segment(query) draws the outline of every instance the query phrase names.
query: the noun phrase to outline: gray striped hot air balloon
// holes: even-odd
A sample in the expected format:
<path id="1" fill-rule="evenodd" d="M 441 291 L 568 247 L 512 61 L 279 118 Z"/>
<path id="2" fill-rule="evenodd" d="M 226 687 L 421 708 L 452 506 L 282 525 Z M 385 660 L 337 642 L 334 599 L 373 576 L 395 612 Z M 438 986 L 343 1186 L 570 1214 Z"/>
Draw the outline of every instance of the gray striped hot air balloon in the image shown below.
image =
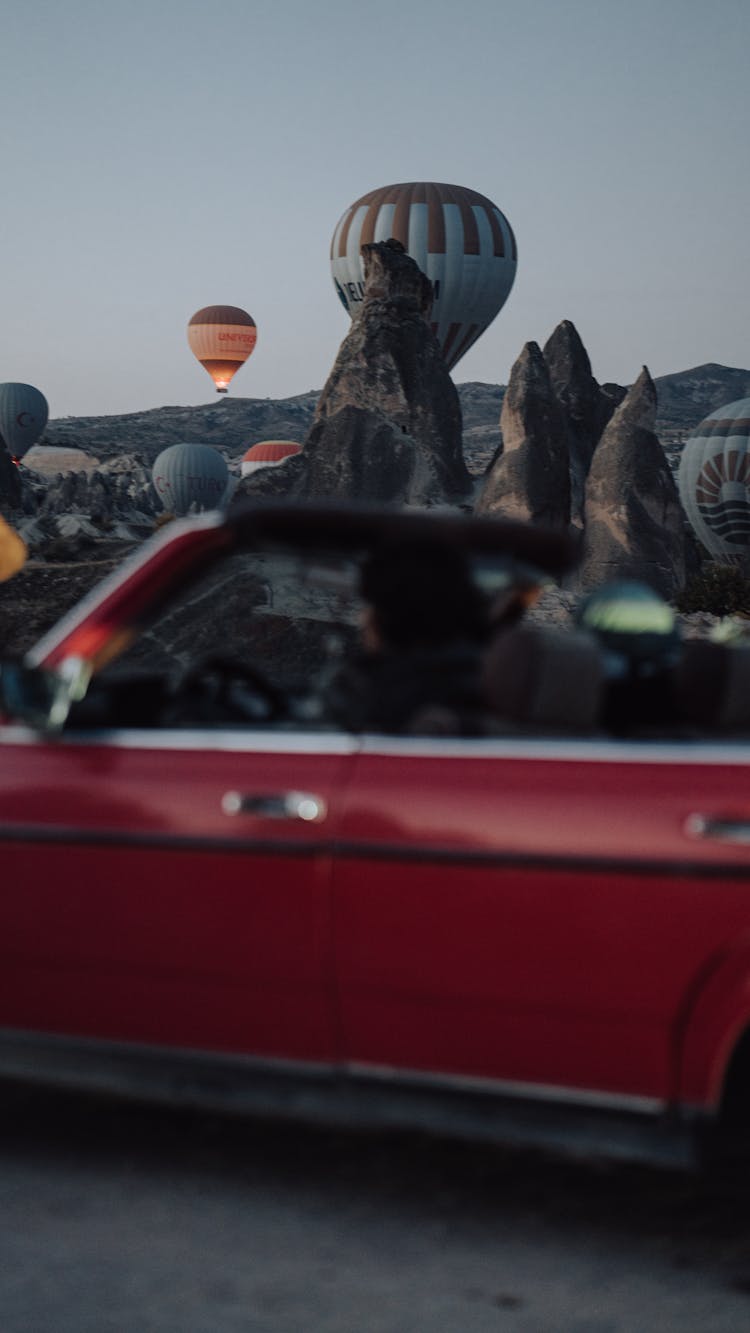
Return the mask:
<path id="1" fill-rule="evenodd" d="M 331 269 L 338 295 L 349 314 L 355 316 L 363 298 L 364 274 L 360 251 L 363 244 L 397 238 L 433 284 L 432 327 L 449 368 L 453 367 L 491 323 L 506 302 L 514 280 L 517 263 L 516 241 L 509 223 L 497 206 L 484 196 L 466 187 L 429 182 L 411 182 L 382 187 L 361 197 L 346 210 L 335 228 L 331 246 Z"/>
<path id="2" fill-rule="evenodd" d="M 43 394 L 32 385 L 19 382 L 0 383 L 0 435 L 7 449 L 15 459 L 20 459 L 40 439 L 48 421 L 48 404 Z"/>
<path id="3" fill-rule="evenodd" d="M 224 458 L 211 446 L 189 443 L 180 443 L 169 447 L 158 456 L 152 468 L 152 478 L 155 489 L 166 511 L 178 515 L 221 508 L 227 500 L 230 484 L 229 471 Z"/>
<path id="4" fill-rule="evenodd" d="M 750 544 L 750 397 L 722 406 L 704 419 L 688 438 L 683 449 L 677 476 L 679 495 L 696 536 L 709 553 L 720 563 L 737 564 L 743 560 Z"/>

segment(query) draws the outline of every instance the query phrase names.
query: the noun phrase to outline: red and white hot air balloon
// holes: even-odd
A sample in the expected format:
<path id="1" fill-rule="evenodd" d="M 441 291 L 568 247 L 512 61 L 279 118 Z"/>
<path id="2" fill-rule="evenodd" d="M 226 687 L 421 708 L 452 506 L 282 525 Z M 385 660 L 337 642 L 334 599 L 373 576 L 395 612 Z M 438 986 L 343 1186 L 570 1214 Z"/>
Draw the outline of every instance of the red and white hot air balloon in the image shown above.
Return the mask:
<path id="1" fill-rule="evenodd" d="M 217 305 L 204 308 L 196 312 L 189 321 L 187 333 L 189 346 L 196 357 L 210 375 L 218 393 L 227 392 L 231 379 L 252 353 L 257 342 L 257 329 L 254 319 L 245 311 L 235 306 Z"/>
<path id="2" fill-rule="evenodd" d="M 246 451 L 241 462 L 241 476 L 245 477 L 262 468 L 279 466 L 289 458 L 301 452 L 302 447 L 299 443 L 288 441 L 269 440 L 256 443 Z"/>
<path id="3" fill-rule="evenodd" d="M 459 186 L 430 182 L 411 182 L 382 187 L 362 196 L 345 211 L 335 229 L 331 246 L 331 270 L 338 295 L 350 315 L 355 316 L 363 298 L 364 272 L 360 254 L 362 245 L 394 238 L 401 243 L 433 285 L 432 327 L 449 368 L 453 367 L 491 323 L 508 298 L 516 273 L 517 251 L 513 230 L 504 215 L 492 201 L 473 190 Z"/>

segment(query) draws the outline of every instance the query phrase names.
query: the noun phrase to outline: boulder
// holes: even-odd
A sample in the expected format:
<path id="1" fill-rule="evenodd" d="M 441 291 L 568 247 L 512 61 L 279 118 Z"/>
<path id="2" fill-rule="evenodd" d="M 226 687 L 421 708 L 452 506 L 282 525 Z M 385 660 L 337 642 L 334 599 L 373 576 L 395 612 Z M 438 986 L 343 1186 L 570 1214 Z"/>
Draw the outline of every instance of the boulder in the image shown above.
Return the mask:
<path id="1" fill-rule="evenodd" d="M 684 514 L 666 457 L 655 433 L 657 394 L 652 378 L 645 367 L 612 416 L 595 451 L 586 483 L 583 552 L 577 583 L 582 592 L 615 578 L 640 579 L 669 600 L 685 582 L 687 549 Z"/>
<path id="2" fill-rule="evenodd" d="M 570 521 L 570 464 L 568 427 L 554 391 L 546 361 L 537 343 L 528 342 L 513 367 L 503 402 L 500 422 L 503 439 L 503 450 L 488 471 L 477 504 L 477 512 L 533 521 L 554 528 L 567 528 Z"/>

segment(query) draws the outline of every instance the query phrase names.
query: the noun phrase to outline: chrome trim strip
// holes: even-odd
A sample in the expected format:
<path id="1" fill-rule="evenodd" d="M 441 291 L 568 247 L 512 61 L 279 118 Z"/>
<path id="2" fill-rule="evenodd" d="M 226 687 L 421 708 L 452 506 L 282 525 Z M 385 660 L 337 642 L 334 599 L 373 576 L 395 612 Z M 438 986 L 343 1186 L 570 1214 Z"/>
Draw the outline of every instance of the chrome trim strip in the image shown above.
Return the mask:
<path id="1" fill-rule="evenodd" d="M 124 749 L 141 749 L 166 752 L 195 751 L 302 754 L 350 755 L 360 749 L 359 738 L 351 734 L 327 731 L 313 732 L 213 729 L 193 729 L 166 731 L 155 729 L 111 729 L 96 731 L 67 732 L 52 737 L 27 727 L 14 725 L 0 728 L 0 745 L 53 745 L 57 748 L 109 745 Z"/>
<path id="2" fill-rule="evenodd" d="M 241 1068 L 251 1072 L 266 1072 L 290 1076 L 318 1076 L 322 1073 L 339 1073 L 341 1067 L 333 1062 L 323 1063 L 280 1057 L 261 1057 L 239 1052 L 227 1052 L 188 1047 L 166 1046 L 135 1041 L 131 1042 L 52 1032 L 0 1027 L 0 1067 L 5 1067 L 7 1058 L 16 1055 L 21 1062 L 27 1059 L 37 1068 L 36 1060 L 46 1052 L 54 1055 L 65 1054 L 87 1058 L 121 1059 L 140 1058 L 160 1063 L 171 1060 L 188 1064 L 197 1061 L 207 1066 Z"/>
<path id="3" fill-rule="evenodd" d="M 389 1083 L 407 1083 L 413 1087 L 471 1093 L 497 1097 L 549 1102 L 645 1115 L 663 1114 L 669 1105 L 665 1100 L 640 1095 L 611 1093 L 582 1088 L 572 1089 L 556 1085 L 539 1084 L 466 1075 L 452 1075 L 401 1069 L 394 1067 L 355 1063 L 345 1065 L 345 1072 L 353 1076 L 379 1080 Z"/>
<path id="4" fill-rule="evenodd" d="M 749 739 L 722 742 L 687 739 L 676 741 L 616 740 L 597 738 L 566 739 L 537 737 L 517 738 L 471 738 L 387 737 L 367 733 L 361 739 L 361 753 L 368 756 L 399 757 L 403 756 L 444 758 L 459 757 L 538 760 L 560 762 L 631 763 L 737 765 L 750 763 L 750 743 Z"/>
<path id="5" fill-rule="evenodd" d="M 356 1062 L 319 1062 L 281 1057 L 263 1057 L 250 1054 L 145 1044 L 0 1028 L 0 1069 L 25 1067 L 28 1060 L 30 1072 L 40 1071 L 39 1061 L 47 1052 L 54 1059 L 61 1055 L 84 1060 L 126 1061 L 135 1058 L 157 1063 L 200 1064 L 205 1067 L 297 1078 L 341 1077 L 359 1082 L 370 1081 L 418 1090 L 478 1095 L 492 1100 L 498 1097 L 579 1106 L 643 1116 L 658 1116 L 669 1108 L 666 1100 L 638 1095 L 601 1092 L 589 1089 L 572 1089 L 556 1085 L 536 1084 L 478 1076 L 445 1073 Z"/>
<path id="6" fill-rule="evenodd" d="M 52 737 L 21 724 L 0 725 L 0 744 L 23 745 L 88 746 L 113 745 L 120 748 L 164 751 L 209 750 L 220 752 L 354 754 L 383 757 L 502 759 L 551 762 L 644 763 L 679 765 L 750 766 L 750 743 L 746 740 L 721 743 L 687 740 L 671 742 L 611 741 L 598 739 L 490 738 L 469 738 L 389 737 L 371 734 L 363 735 L 322 729 L 316 732 L 220 728 L 170 730 L 125 728 L 63 733 Z"/>

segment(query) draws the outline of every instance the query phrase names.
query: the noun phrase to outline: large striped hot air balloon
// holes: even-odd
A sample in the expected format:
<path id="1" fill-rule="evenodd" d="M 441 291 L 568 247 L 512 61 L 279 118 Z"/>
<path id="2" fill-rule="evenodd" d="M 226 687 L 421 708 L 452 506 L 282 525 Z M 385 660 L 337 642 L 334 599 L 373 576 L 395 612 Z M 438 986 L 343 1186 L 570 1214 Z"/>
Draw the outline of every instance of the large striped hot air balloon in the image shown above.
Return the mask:
<path id="1" fill-rule="evenodd" d="M 363 196 L 348 208 L 337 224 L 331 244 L 331 269 L 338 295 L 350 315 L 355 316 L 363 298 L 364 272 L 359 249 L 365 244 L 397 238 L 433 284 L 432 328 L 451 369 L 487 328 L 507 300 L 516 273 L 517 253 L 513 231 L 503 213 L 486 197 L 466 187 L 428 182 L 413 182 L 382 187 Z"/>
<path id="2" fill-rule="evenodd" d="M 750 546 L 750 397 L 722 406 L 704 419 L 688 438 L 682 452 L 677 477 L 680 498 L 696 536 L 709 553 L 721 563 L 736 564 L 743 560 Z"/>
<path id="3" fill-rule="evenodd" d="M 202 308 L 194 314 L 188 324 L 188 342 L 193 353 L 210 375 L 218 393 L 227 392 L 230 381 L 254 350 L 257 338 L 257 330 L 255 322 L 249 314 L 238 307 L 223 305 Z"/>
<path id="4" fill-rule="evenodd" d="M 241 476 L 245 477 L 262 468 L 279 466 L 289 458 L 301 452 L 302 447 L 299 443 L 288 441 L 269 440 L 257 443 L 249 448 L 244 455 L 241 464 Z"/>
<path id="5" fill-rule="evenodd" d="M 180 443 L 169 447 L 158 456 L 153 465 L 152 476 L 154 487 L 166 511 L 178 515 L 184 515 L 190 511 L 212 510 L 221 508 L 227 497 L 229 489 L 229 471 L 224 458 L 211 446 L 189 443 Z"/>
<path id="6" fill-rule="evenodd" d="M 0 435 L 11 455 L 19 460 L 41 437 L 48 420 L 48 404 L 43 394 L 33 386 L 25 383 L 8 382 L 0 384 Z"/>

